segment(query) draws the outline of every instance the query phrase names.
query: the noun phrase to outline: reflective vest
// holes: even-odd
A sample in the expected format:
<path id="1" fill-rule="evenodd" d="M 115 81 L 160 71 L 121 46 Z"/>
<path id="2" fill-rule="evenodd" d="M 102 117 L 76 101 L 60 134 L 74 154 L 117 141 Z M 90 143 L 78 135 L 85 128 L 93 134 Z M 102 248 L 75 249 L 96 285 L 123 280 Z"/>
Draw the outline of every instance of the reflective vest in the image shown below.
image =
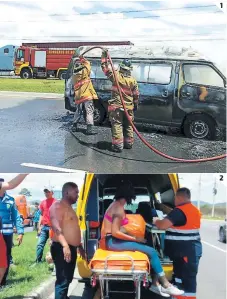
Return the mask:
<path id="1" fill-rule="evenodd" d="M 0 198 L 0 216 L 2 225 L 1 230 L 2 234 L 5 235 L 12 235 L 13 233 L 13 227 L 15 226 L 17 229 L 17 233 L 19 234 L 23 234 L 24 230 L 23 221 L 18 211 L 15 203 L 15 199 L 6 193 L 5 193 L 3 197 Z"/>
<path id="2" fill-rule="evenodd" d="M 90 78 L 91 70 L 91 65 L 89 61 L 82 57 L 80 57 L 80 62 L 81 64 L 84 68 L 73 75 L 73 80 L 75 95 L 75 102 L 77 105 L 90 100 L 94 100 L 98 99 L 97 93 L 96 92 L 93 86 L 92 82 Z"/>
<path id="3" fill-rule="evenodd" d="M 166 239 L 166 248 L 170 253 L 175 255 L 179 252 L 183 253 L 190 250 L 196 243 L 200 242 L 200 233 L 199 231 L 201 223 L 201 213 L 192 203 L 188 203 L 176 208 L 179 209 L 183 212 L 186 217 L 186 224 L 182 226 L 173 226 L 166 230 L 165 241 Z"/>

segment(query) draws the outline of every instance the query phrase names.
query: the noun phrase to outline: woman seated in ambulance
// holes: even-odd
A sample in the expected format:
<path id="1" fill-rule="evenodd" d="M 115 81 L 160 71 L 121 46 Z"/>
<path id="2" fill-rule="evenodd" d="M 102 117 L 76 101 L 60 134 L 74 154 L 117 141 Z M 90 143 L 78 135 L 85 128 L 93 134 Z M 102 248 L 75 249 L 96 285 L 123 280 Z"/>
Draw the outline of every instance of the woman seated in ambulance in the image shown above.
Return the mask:
<path id="1" fill-rule="evenodd" d="M 155 273 L 155 279 L 152 280 L 152 285 L 150 290 L 162 296 L 166 297 L 170 297 L 170 295 L 182 295 L 183 291 L 180 290 L 168 282 L 160 262 L 159 258 L 155 249 L 149 246 L 145 245 L 146 240 L 141 237 L 135 237 L 126 233 L 124 226 L 126 227 L 128 220 L 126 217 L 124 206 L 132 203 L 132 200 L 135 200 L 135 196 L 134 189 L 130 182 L 126 182 L 121 185 L 116 191 L 115 200 L 109 207 L 106 212 L 104 216 L 103 224 L 102 229 L 102 239 L 105 238 L 105 244 L 107 250 L 116 251 L 138 251 L 143 253 L 147 255 L 150 261 L 151 267 Z"/>

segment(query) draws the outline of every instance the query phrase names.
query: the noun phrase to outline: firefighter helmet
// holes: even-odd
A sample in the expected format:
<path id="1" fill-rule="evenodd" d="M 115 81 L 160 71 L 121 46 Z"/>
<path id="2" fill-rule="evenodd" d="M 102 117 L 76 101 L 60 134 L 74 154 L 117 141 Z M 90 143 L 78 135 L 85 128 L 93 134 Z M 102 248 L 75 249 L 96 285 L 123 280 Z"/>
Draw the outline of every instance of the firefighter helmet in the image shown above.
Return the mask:
<path id="1" fill-rule="evenodd" d="M 76 58 L 74 61 L 74 69 L 73 67 L 74 72 L 73 70 L 74 74 L 75 74 L 82 70 L 84 67 L 84 66 L 79 59 Z"/>
<path id="2" fill-rule="evenodd" d="M 121 66 L 119 67 L 125 70 L 131 71 L 133 69 L 131 61 L 129 59 L 124 59 L 120 64 L 119 66 Z"/>

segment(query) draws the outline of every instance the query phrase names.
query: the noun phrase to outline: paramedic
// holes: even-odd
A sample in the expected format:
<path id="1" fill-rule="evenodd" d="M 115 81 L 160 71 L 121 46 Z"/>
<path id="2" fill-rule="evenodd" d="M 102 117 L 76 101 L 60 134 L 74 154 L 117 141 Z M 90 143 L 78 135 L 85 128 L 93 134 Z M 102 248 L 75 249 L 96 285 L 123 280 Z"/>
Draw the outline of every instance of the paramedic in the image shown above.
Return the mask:
<path id="1" fill-rule="evenodd" d="M 48 189 L 44 189 L 44 192 L 46 199 L 42 201 L 39 207 L 40 213 L 39 228 L 38 233 L 39 237 L 37 246 L 36 255 L 36 263 L 41 263 L 42 259 L 44 248 L 49 238 L 50 224 L 50 217 L 49 212 L 50 208 L 55 201 L 56 203 L 56 199 L 53 196 L 53 191 Z"/>
<path id="2" fill-rule="evenodd" d="M 200 211 L 191 203 L 191 194 L 189 189 L 185 188 L 181 188 L 176 192 L 175 201 L 175 208 L 169 213 L 167 217 L 162 220 L 154 218 L 153 223 L 160 229 L 166 229 L 165 246 L 165 252 L 173 261 L 175 281 L 177 285 L 181 285 L 181 286 L 185 292 L 182 296 L 175 296 L 176 299 L 196 299 L 196 278 L 200 259 L 202 255 L 202 248 L 199 229 L 200 229 L 201 215 Z"/>
<path id="3" fill-rule="evenodd" d="M 131 204 L 135 197 L 134 189 L 132 185 L 128 182 L 124 182 L 116 191 L 115 200 L 109 207 L 104 215 L 102 237 L 105 237 L 106 242 L 106 246 L 108 250 L 117 251 L 138 251 L 142 252 L 148 256 L 150 260 L 152 268 L 158 276 L 158 280 L 160 281 L 161 285 L 157 284 L 156 283 L 152 285 L 150 290 L 163 296 L 168 297 L 171 295 L 178 295 L 184 293 L 179 290 L 168 282 L 160 262 L 159 258 L 155 249 L 144 244 L 147 241 L 143 239 L 131 236 L 123 232 L 124 230 L 123 226 L 127 224 L 127 219 L 125 213 L 124 206 L 127 204 Z"/>
<path id="4" fill-rule="evenodd" d="M 5 191 L 16 188 L 25 178 L 29 174 L 18 174 L 15 178 L 8 182 L 4 182 L 4 179 L 0 179 L 0 216 L 2 224 L 2 234 L 6 246 L 7 254 L 7 268 L 1 283 L 0 286 L 6 285 L 6 279 L 9 271 L 11 255 L 13 243 L 13 234 L 14 230 L 12 229 L 16 226 L 18 236 L 17 241 L 18 239 L 18 247 L 22 243 L 24 231 L 23 222 L 21 217 L 16 207 L 14 198 L 8 195 Z"/>
<path id="5" fill-rule="evenodd" d="M 77 202 L 79 192 L 78 187 L 75 183 L 71 182 L 63 184 L 62 193 L 62 200 L 55 202 L 52 206 L 50 210 L 50 216 L 53 233 L 52 239 L 51 252 L 52 257 L 55 265 L 56 271 L 55 296 L 55 299 L 64 299 L 68 298 L 67 295 L 69 286 L 73 279 L 74 272 L 77 258 L 77 249 L 81 256 L 85 259 L 85 253 L 81 243 L 81 234 L 77 216 L 72 206 Z"/>
<path id="6" fill-rule="evenodd" d="M 87 127 L 87 132 L 86 130 L 87 135 L 93 135 L 97 133 L 94 130 L 94 105 L 93 100 L 97 100 L 98 97 L 94 88 L 92 82 L 90 78 L 91 72 L 91 63 L 82 56 L 80 55 L 81 49 L 79 48 L 75 50 L 74 58 L 75 56 L 75 61 L 73 79 L 74 88 L 75 94 L 75 98 L 76 110 L 74 116 L 72 131 L 75 132 L 79 130 L 78 125 L 81 119 L 84 118 L 85 113 L 85 119 Z"/>
<path id="7" fill-rule="evenodd" d="M 121 152 L 123 148 L 130 149 L 133 147 L 134 139 L 133 128 L 126 117 L 117 87 L 114 76 L 113 72 L 109 66 L 108 53 L 107 55 L 108 50 L 104 50 L 102 54 L 102 59 L 101 64 L 103 72 L 112 83 L 112 94 L 111 98 L 108 102 L 108 108 L 109 116 L 111 124 L 112 138 L 112 150 L 115 152 Z M 138 107 L 139 96 L 139 92 L 138 85 L 136 79 L 132 77 L 131 72 L 133 68 L 130 60 L 124 59 L 120 65 L 119 64 L 120 69 L 116 73 L 119 84 L 121 88 L 124 101 L 128 113 L 132 121 L 134 120 L 134 111 L 136 111 Z"/>

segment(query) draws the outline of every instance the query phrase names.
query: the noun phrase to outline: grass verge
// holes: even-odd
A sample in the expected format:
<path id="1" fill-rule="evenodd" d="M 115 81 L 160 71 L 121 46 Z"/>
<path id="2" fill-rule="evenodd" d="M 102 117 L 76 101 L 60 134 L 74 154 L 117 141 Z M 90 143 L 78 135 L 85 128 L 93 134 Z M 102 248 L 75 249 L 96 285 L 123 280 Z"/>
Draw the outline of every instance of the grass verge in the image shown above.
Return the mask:
<path id="1" fill-rule="evenodd" d="M 29 92 L 48 93 L 52 93 L 63 94 L 64 92 L 64 80 L 44 79 L 22 79 L 4 78 L 0 78 L 0 91 L 8 91 L 25 92 Z"/>
<path id="2" fill-rule="evenodd" d="M 26 233 L 22 244 L 19 248 L 18 246 L 13 247 L 12 256 L 13 256 L 14 266 L 11 267 L 7 280 L 8 284 L 4 289 L 0 291 L 0 298 L 3 299 L 9 298 L 14 299 L 20 299 L 24 297 L 28 293 L 39 286 L 43 282 L 50 277 L 50 271 L 48 270 L 48 266 L 46 262 L 44 262 L 31 268 L 31 266 L 34 262 L 36 257 L 36 247 L 37 241 L 35 232 L 30 233 Z M 44 258 L 46 253 L 49 249 L 49 245 L 47 243 L 44 253 Z M 17 243 L 15 237 L 15 246 Z"/>

